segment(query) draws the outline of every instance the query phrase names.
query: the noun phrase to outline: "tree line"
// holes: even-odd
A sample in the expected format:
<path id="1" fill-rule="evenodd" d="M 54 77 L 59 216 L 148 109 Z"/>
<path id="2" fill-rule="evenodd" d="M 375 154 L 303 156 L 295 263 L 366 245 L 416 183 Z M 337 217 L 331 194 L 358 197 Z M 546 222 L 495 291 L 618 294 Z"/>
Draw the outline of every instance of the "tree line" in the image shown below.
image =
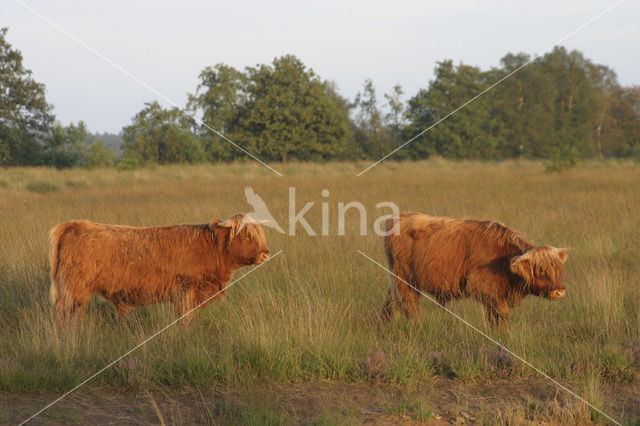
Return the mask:
<path id="1" fill-rule="evenodd" d="M 353 101 L 343 97 L 333 82 L 322 79 L 292 54 L 276 58 L 273 62 L 239 70 L 221 63 L 201 70 L 198 84 L 184 108 L 164 108 L 156 101 L 148 102 L 121 131 L 121 154 L 106 144 L 103 137 L 90 134 L 83 122 L 65 126 L 55 120 L 51 105 L 46 101 L 44 85 L 35 81 L 22 64 L 22 55 L 6 41 L 7 28 L 0 30 L 0 165 L 34 165 L 132 168 L 152 164 L 219 162 L 246 159 L 245 150 L 265 161 L 310 161 L 379 159 L 411 139 L 416 138 L 393 155 L 397 159 L 419 159 L 437 156 L 453 159 L 478 159 L 495 160 L 515 158 L 550 159 L 571 163 L 583 158 L 640 157 L 640 86 L 623 87 L 618 82 L 615 72 L 607 66 L 593 63 L 580 52 L 559 47 L 535 60 L 525 53 L 505 55 L 497 66 L 485 71 L 478 67 L 446 60 L 436 63 L 433 80 L 405 102 L 403 88 L 398 84 L 379 101 L 373 81 L 367 79 Z"/>

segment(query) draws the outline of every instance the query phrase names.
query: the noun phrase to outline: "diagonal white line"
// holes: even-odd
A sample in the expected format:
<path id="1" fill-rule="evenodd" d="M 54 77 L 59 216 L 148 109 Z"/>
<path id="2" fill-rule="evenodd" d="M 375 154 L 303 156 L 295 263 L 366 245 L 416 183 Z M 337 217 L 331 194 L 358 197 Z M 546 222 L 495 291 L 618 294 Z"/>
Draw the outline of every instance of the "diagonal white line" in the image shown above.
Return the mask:
<path id="1" fill-rule="evenodd" d="M 427 294 L 423 292 L 392 272 L 387 268 L 361 251 L 359 250 L 355 250 L 360 254 L 417 292 L 450 314 L 470 328 L 478 333 L 493 343 L 500 347 L 519 360 L 555 384 L 563 390 L 567 392 L 604 416 L 616 424 L 621 426 L 621 423 L 605 413 L 571 390 L 557 381 L 541 370 L 536 367 L 514 352 L 461 317 L 460 316 L 444 306 Z"/>
<path id="2" fill-rule="evenodd" d="M 198 305 L 161 329 L 107 365 L 53 401 L 26 419 L 22 421 L 19 425 L 25 424 L 64 398 L 94 378 L 112 366 L 116 363 L 142 346 L 190 314 L 216 296 L 261 267 L 283 252 L 283 250 L 279 250 L 266 261 L 260 264 L 233 281 L 221 290 L 214 294 Z"/>
<path id="3" fill-rule="evenodd" d="M 605 9 L 592 18 L 569 33 L 559 40 L 548 47 L 539 54 L 535 55 L 532 59 L 514 70 L 461 105 L 453 110 L 425 129 L 387 154 L 379 160 L 357 174 L 359 176 L 366 172 L 398 151 L 431 129 L 483 95 L 487 92 L 495 87 L 511 76 L 527 66 L 558 45 L 574 35 L 581 30 L 614 8 L 620 5 L 624 0 L 619 0 L 614 4 Z"/>
<path id="4" fill-rule="evenodd" d="M 15 0 L 15 1 L 76 42 L 112 66 L 161 98 L 171 105 L 179 109 L 184 113 L 192 117 L 198 123 L 217 135 L 221 138 L 226 141 L 278 175 L 283 176 L 280 172 L 276 170 L 245 149 L 234 142 L 218 131 L 208 125 L 191 113 L 187 111 L 172 100 L 144 82 L 140 79 L 106 56 L 102 54 L 92 47 L 62 27 L 51 20 L 34 8 L 28 5 L 21 0 Z"/>

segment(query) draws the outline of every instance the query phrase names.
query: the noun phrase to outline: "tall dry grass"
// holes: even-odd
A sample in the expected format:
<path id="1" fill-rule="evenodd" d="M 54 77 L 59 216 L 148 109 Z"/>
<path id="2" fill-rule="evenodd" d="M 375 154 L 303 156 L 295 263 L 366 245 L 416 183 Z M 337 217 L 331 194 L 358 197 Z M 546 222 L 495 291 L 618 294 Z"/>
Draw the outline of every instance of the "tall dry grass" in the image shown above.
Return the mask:
<path id="1" fill-rule="evenodd" d="M 503 222 L 533 242 L 573 248 L 566 267 L 567 298 L 554 303 L 530 296 L 510 317 L 505 332 L 488 328 L 479 304 L 466 300 L 451 303 L 451 309 L 554 377 L 592 394 L 601 381 L 640 381 L 640 266 L 640 169 L 632 163 L 590 164 L 559 174 L 544 174 L 544 165 L 535 162 L 455 163 L 436 160 L 411 163 L 386 163 L 356 178 L 365 163 L 293 164 L 281 167 L 286 176 L 280 177 L 253 163 L 212 166 L 173 166 L 127 172 L 103 170 L 0 169 L 0 311 L 0 390 L 67 390 L 175 318 L 167 305 L 134 310 L 126 320 L 118 319 L 109 305 L 95 298 L 86 321 L 61 330 L 55 326 L 48 300 L 47 231 L 57 223 L 73 219 L 135 225 L 201 222 L 251 209 L 244 200 L 244 186 L 251 185 L 261 195 L 283 227 L 287 229 L 288 187 L 296 186 L 298 210 L 307 202 L 315 202 L 306 218 L 318 234 L 321 229 L 321 202 L 328 202 L 331 235 L 311 237 L 299 226 L 295 237 L 266 230 L 271 252 L 285 252 L 231 288 L 228 298 L 199 312 L 191 327 L 173 327 L 95 379 L 102 385 L 136 387 L 155 383 L 173 386 L 208 383 L 250 384 L 259 381 L 293 381 L 322 378 L 343 380 L 411 382 L 436 374 L 465 379 L 525 377 L 536 374 L 424 299 L 420 317 L 412 322 L 398 316 L 386 326 L 376 320 L 387 288 L 386 273 L 357 253 L 358 248 L 384 264 L 381 238 L 372 233 L 373 219 L 390 211 L 374 207 L 379 201 L 393 201 L 402 209 L 456 217 L 486 218 Z M 346 236 L 337 236 L 337 202 L 361 201 L 368 209 L 368 236 L 360 236 L 357 214 L 348 212 Z M 37 182 L 46 183 L 47 191 L 33 190 Z M 327 198 L 320 196 L 323 189 L 331 191 Z"/>

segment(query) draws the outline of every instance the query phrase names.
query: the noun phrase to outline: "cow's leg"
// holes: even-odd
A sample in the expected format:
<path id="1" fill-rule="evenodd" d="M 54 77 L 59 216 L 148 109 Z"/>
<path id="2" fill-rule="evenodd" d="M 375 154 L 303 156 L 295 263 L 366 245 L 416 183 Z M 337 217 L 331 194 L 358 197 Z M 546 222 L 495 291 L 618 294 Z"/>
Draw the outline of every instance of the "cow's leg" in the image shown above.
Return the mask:
<path id="1" fill-rule="evenodd" d="M 396 284 L 400 297 L 401 309 L 407 318 L 412 318 L 416 316 L 419 311 L 420 294 L 413 288 L 417 288 L 417 283 L 407 280 L 402 281 L 400 280 L 396 280 Z M 408 282 L 412 285 L 410 286 L 406 283 Z"/>
<path id="2" fill-rule="evenodd" d="M 227 283 L 221 283 L 214 279 L 208 279 L 203 282 L 202 288 L 195 292 L 194 306 L 199 306 L 199 308 L 203 308 L 215 300 L 221 299 L 226 296 L 226 289 Z"/>
<path id="3" fill-rule="evenodd" d="M 69 302 L 65 303 L 67 308 L 64 317 L 67 318 L 73 317 L 80 318 L 84 318 L 91 298 L 91 294 L 83 294 L 79 295 L 74 295 Z"/>
<path id="4" fill-rule="evenodd" d="M 411 318 L 419 311 L 419 294 L 406 283 L 412 283 L 409 279 L 405 277 L 400 269 L 395 267 L 393 273 L 389 273 L 390 285 L 387 292 L 387 296 L 380 315 L 382 320 L 387 321 L 391 318 L 394 308 L 398 306 L 407 317 Z"/>
<path id="5" fill-rule="evenodd" d="M 451 295 L 442 293 L 440 293 L 436 295 L 436 299 L 437 303 L 443 307 L 446 306 L 447 303 L 451 301 L 452 297 Z"/>
<path id="6" fill-rule="evenodd" d="M 114 303 L 114 306 L 116 310 L 121 318 L 124 318 L 128 312 L 135 308 L 133 306 L 123 302 L 117 302 L 119 303 Z"/>
<path id="7" fill-rule="evenodd" d="M 90 301 L 93 295 L 93 292 L 88 290 L 83 290 L 85 291 L 79 292 L 75 295 L 74 306 L 74 313 L 82 317 L 85 315 Z"/>
<path id="8" fill-rule="evenodd" d="M 195 314 L 194 309 L 198 310 L 206 306 L 213 301 L 225 297 L 227 283 L 221 283 L 213 277 L 207 277 L 198 282 L 191 280 L 191 286 L 186 288 L 183 295 L 173 304 L 177 315 L 186 317 L 182 320 L 185 325 L 190 324 Z"/>
<path id="9" fill-rule="evenodd" d="M 183 294 L 174 301 L 174 310 L 179 318 L 181 318 L 181 323 L 186 326 L 190 325 L 192 321 L 196 312 L 192 310 L 198 305 L 195 303 L 196 299 L 196 290 L 194 287 L 192 287 L 185 289 Z"/>
<path id="10" fill-rule="evenodd" d="M 64 291 L 58 298 L 55 305 L 56 313 L 59 321 L 63 322 L 74 317 L 78 317 L 82 318 L 85 314 L 92 295 L 93 294 L 87 291 L 80 292 L 70 291 L 72 292 Z"/>
<path id="11" fill-rule="evenodd" d="M 387 291 L 387 295 L 381 312 L 380 317 L 383 321 L 389 321 L 393 313 L 394 307 L 396 303 L 397 296 L 395 294 L 396 290 L 394 284 L 391 284 Z"/>
<path id="12" fill-rule="evenodd" d="M 390 272 L 388 274 L 389 282 L 389 286 L 387 290 L 386 300 L 385 301 L 381 312 L 380 317 L 383 321 L 389 321 L 392 315 L 397 302 L 398 297 L 394 274 Z M 392 265 L 392 259 L 390 256 L 389 261 L 390 265 Z"/>
<path id="13" fill-rule="evenodd" d="M 189 289 L 181 298 L 174 303 L 174 310 L 177 316 L 181 318 L 181 317 L 186 316 L 180 320 L 185 323 L 191 322 L 189 318 L 194 314 L 192 313 L 188 314 L 192 308 L 192 298 Z"/>
<path id="14" fill-rule="evenodd" d="M 503 299 L 499 299 L 497 300 L 493 300 L 486 304 L 486 308 L 487 318 L 489 323 L 492 327 L 496 328 L 505 329 L 506 319 L 509 315 L 509 307 L 507 301 Z"/>
<path id="15" fill-rule="evenodd" d="M 72 318 L 76 312 L 81 312 L 84 304 L 84 308 L 85 310 L 91 295 L 83 298 L 83 293 L 73 288 L 70 290 L 68 285 L 64 282 L 56 283 L 56 287 L 53 299 L 53 305 L 57 318 L 58 322 L 62 323 Z"/>
<path id="16" fill-rule="evenodd" d="M 57 318 L 60 323 L 64 322 L 72 316 L 72 303 L 66 295 L 60 295 L 56 301 L 54 306 L 56 313 Z"/>

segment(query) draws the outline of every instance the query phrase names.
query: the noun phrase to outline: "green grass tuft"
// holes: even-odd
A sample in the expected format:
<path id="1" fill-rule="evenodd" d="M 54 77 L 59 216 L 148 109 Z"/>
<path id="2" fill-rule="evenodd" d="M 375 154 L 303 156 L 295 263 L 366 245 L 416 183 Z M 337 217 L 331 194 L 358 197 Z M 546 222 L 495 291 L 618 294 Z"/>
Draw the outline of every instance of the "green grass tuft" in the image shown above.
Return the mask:
<path id="1" fill-rule="evenodd" d="M 381 407 L 382 412 L 392 415 L 403 417 L 410 417 L 416 420 L 427 422 L 432 416 L 432 411 L 424 401 L 415 401 L 403 395 L 401 395 L 392 399 Z"/>
<path id="2" fill-rule="evenodd" d="M 46 193 L 55 192 L 60 189 L 58 185 L 49 182 L 39 181 L 34 182 L 27 183 L 26 189 L 33 192 L 42 193 Z"/>

